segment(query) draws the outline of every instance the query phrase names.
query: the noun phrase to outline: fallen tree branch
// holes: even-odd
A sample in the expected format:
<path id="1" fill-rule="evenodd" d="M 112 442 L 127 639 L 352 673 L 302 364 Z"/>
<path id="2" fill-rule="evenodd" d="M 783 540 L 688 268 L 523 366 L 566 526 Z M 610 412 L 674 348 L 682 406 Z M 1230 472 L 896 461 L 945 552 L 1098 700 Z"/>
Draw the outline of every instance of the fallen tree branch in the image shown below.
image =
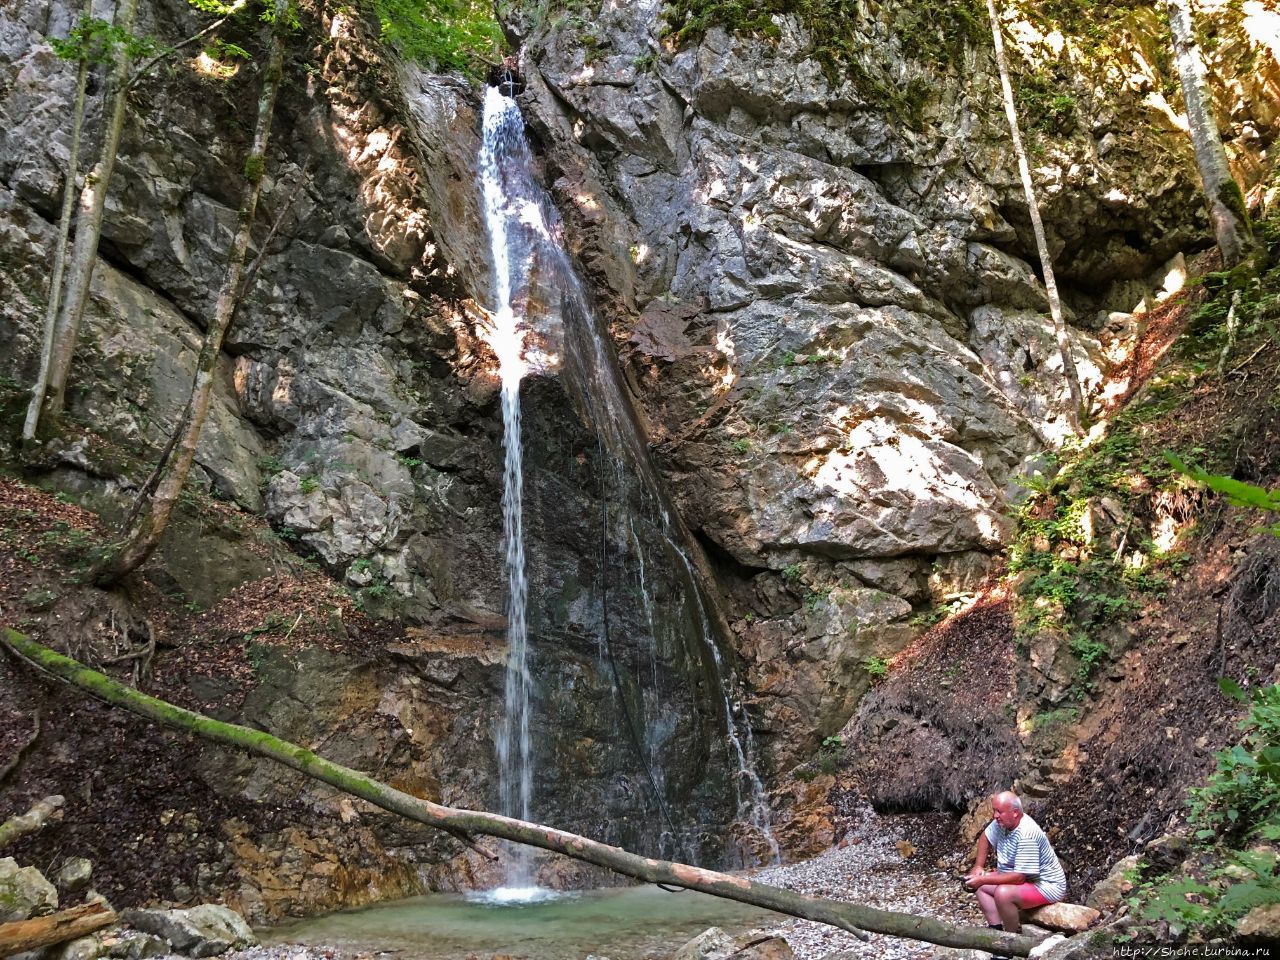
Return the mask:
<path id="1" fill-rule="evenodd" d="M 0 771 L 0 787 L 4 784 L 20 765 L 28 752 L 35 744 L 41 734 L 41 718 L 40 711 L 36 710 L 33 714 L 32 721 L 32 730 L 28 738 L 18 748 L 13 757 Z"/>
<path id="2" fill-rule="evenodd" d="M 7 628 L 0 631 L 0 640 L 8 650 L 38 668 L 109 703 L 174 729 L 271 759 L 390 812 L 453 834 L 482 835 L 532 846 L 599 866 L 641 881 L 686 888 L 826 924 L 866 937 L 868 931 L 945 945 L 1027 956 L 1039 940 L 994 930 L 956 926 L 929 918 L 815 897 L 690 865 L 648 858 L 565 831 L 494 814 L 443 806 L 402 792 L 357 771 L 326 760 L 305 749 L 264 732 L 216 720 L 145 695 Z"/>
<path id="3" fill-rule="evenodd" d="M 51 795 L 39 801 L 23 814 L 15 816 L 0 824 L 0 850 L 22 837 L 41 829 L 49 820 L 57 817 L 65 799 L 60 795 Z"/>
<path id="4" fill-rule="evenodd" d="M 116 922 L 116 914 L 101 903 L 93 902 L 44 916 L 21 921 L 0 924 L 0 957 L 5 957 L 80 938 Z"/>

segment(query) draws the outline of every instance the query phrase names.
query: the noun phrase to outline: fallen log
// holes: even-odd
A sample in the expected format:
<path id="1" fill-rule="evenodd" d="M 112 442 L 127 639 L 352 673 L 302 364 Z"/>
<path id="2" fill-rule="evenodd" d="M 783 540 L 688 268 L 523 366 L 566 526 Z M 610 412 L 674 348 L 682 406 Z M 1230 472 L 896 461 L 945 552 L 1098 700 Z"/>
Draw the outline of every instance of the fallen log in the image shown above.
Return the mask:
<path id="1" fill-rule="evenodd" d="M 0 850 L 20 838 L 41 829 L 50 819 L 58 817 L 65 799 L 60 795 L 51 795 L 37 802 L 27 812 L 0 823 Z"/>
<path id="2" fill-rule="evenodd" d="M 1038 939 L 989 929 L 957 926 L 929 918 L 852 903 L 811 897 L 737 876 L 680 863 L 656 860 L 551 827 L 484 812 L 448 807 L 406 794 L 357 771 L 323 759 L 312 752 L 264 732 L 216 720 L 141 693 L 44 646 L 7 627 L 0 632 L 0 641 L 9 651 L 34 666 L 101 699 L 170 728 L 271 759 L 390 812 L 445 831 L 466 842 L 477 834 L 540 848 L 601 867 L 644 882 L 685 888 L 834 926 L 866 938 L 866 931 L 951 946 L 1027 957 Z"/>
<path id="3" fill-rule="evenodd" d="M 0 924 L 0 958 L 80 938 L 117 922 L 116 913 L 102 904 L 94 902 L 85 904 L 51 914 L 26 920 Z"/>

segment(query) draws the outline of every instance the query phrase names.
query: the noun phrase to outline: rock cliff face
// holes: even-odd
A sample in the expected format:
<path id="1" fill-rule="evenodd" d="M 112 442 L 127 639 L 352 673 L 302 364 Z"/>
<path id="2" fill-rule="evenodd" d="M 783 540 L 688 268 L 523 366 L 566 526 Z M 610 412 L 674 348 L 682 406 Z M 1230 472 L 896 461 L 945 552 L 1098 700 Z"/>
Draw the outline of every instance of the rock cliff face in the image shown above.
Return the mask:
<path id="1" fill-rule="evenodd" d="M 1066 437 L 1066 396 L 989 46 L 980 28 L 963 47 L 935 48 L 919 40 L 958 14 L 922 2 L 860 6 L 838 27 L 777 15 L 768 40 L 711 26 L 698 41 L 675 45 L 663 6 L 652 1 L 562 14 L 517 12 L 507 26 L 524 43 L 525 103 L 584 268 L 606 310 L 664 469 L 686 519 L 720 562 L 759 716 L 776 762 L 785 766 L 840 728 L 869 682 L 864 665 L 899 649 L 935 610 L 971 590 L 1007 540 L 1018 477 Z M 1105 27 L 1123 40 L 1105 48 L 1015 7 L 1009 20 L 1050 246 L 1072 315 L 1075 355 L 1087 390 L 1097 386 L 1107 363 L 1099 343 L 1133 334 L 1135 310 L 1181 276 L 1174 254 L 1206 243 L 1195 174 L 1160 71 L 1161 34 L 1154 9 L 1121 10 Z M 1272 126 L 1274 59 L 1261 34 L 1230 12 L 1219 11 L 1218 68 L 1229 82 L 1218 92 L 1245 169 L 1254 163 L 1245 141 Z M 845 54 L 834 68 L 823 43 L 842 30 Z"/>
<path id="2" fill-rule="evenodd" d="M 369 611 L 393 618 L 393 644 L 275 660 L 256 654 L 255 682 L 232 715 L 302 739 L 342 739 L 352 761 L 454 805 L 496 808 L 493 733 L 501 706 L 505 581 L 501 564 L 501 432 L 491 360 L 474 327 L 490 273 L 476 195 L 477 97 L 467 84 L 401 67 L 386 58 L 349 13 L 304 4 L 301 29 L 291 41 L 258 242 L 280 221 L 228 339 L 215 407 L 199 453 L 194 498 L 226 501 L 232 515 L 263 514 L 279 536 L 337 580 Z M 691 653 L 688 572 L 652 568 L 639 588 L 632 581 L 655 532 L 621 528 L 611 464 L 566 383 L 548 376 L 529 383 L 524 402 L 533 669 L 537 677 L 535 816 L 545 821 L 658 854 L 660 834 L 672 832 L 685 856 L 720 857 L 734 812 L 721 695 L 702 655 Z M 179 417 L 236 214 L 245 131 L 236 105 L 252 101 L 258 80 L 248 63 L 230 81 L 200 73 L 198 61 L 179 60 L 167 74 L 144 82 L 129 113 L 69 407 L 70 430 L 32 460 L 5 449 L 32 474 L 113 515 L 128 501 Z M 473 866 L 446 845 L 433 844 L 274 771 L 212 755 L 200 764 L 208 787 L 238 799 L 302 792 L 293 825 L 235 822 L 218 844 L 223 867 L 204 875 L 199 894 L 228 893 L 257 920 L 474 880 Z M 34 378 L 74 77 L 43 39 L 67 33 L 74 5 L 51 2 L 0 13 L 0 219 L 7 446 L 16 436 L 22 388 Z M 294 571 L 286 550 L 253 551 L 238 527 L 189 517 L 177 524 L 150 579 L 197 607 L 234 604 L 244 584 Z M 141 30 L 171 43 L 199 27 L 184 9 L 143 2 Z M 214 677 L 200 677 L 195 699 L 209 704 L 227 690 Z M 338 829 L 323 820 L 335 810 L 349 825 L 371 816 L 369 828 Z M 642 627 L 660 638 L 651 648 L 634 639 Z M 681 820 L 660 816 L 653 790 Z M 661 725 L 636 730 L 642 720 L 660 714 Z M 643 587 L 662 609 L 640 604 Z"/>
<path id="3" fill-rule="evenodd" d="M 779 16 L 771 41 L 714 30 L 677 50 L 664 38 L 659 4 L 646 1 L 550 12 L 507 11 L 507 30 L 523 43 L 524 107 L 588 289 L 614 337 L 637 411 L 678 510 L 716 572 L 772 770 L 784 770 L 845 724 L 870 682 L 868 665 L 904 646 L 934 610 L 973 589 L 1007 540 L 1016 476 L 1062 439 L 1065 396 L 988 55 L 981 42 L 938 56 L 913 54 L 891 24 L 895 4 L 857 17 L 857 58 L 833 73 L 816 53 L 809 24 Z M 261 220 L 280 223 L 229 338 L 195 492 L 239 516 L 264 515 L 283 542 L 254 552 L 235 526 L 186 511 L 150 579 L 200 606 L 227 604 L 291 563 L 290 544 L 396 627 L 374 650 L 343 648 L 344 627 L 316 650 L 264 654 L 234 716 L 337 748 L 337 758 L 451 804 L 494 805 L 491 738 L 500 696 L 504 625 L 499 476 L 502 439 L 490 356 L 474 330 L 489 271 L 473 178 L 479 123 L 472 87 L 392 62 L 346 6 L 305 0 L 290 50 Z M 71 430 L 41 453 L 31 475 L 111 515 L 128 500 L 179 416 L 235 219 L 254 66 L 220 80 L 186 59 L 139 85 L 130 110 L 70 401 Z M 542 818 L 632 846 L 653 838 L 633 745 L 619 735 L 619 703 L 684 718 L 658 739 L 672 804 L 698 810 L 710 854 L 731 811 L 707 672 L 674 640 L 652 657 L 661 681 L 647 705 L 634 676 L 613 677 L 599 645 L 605 586 L 634 575 L 637 559 L 606 498 L 608 462 L 563 380 L 544 376 L 529 384 L 525 409 L 533 635 L 557 651 L 534 668 L 554 681 L 540 715 Z M 1132 333 L 1135 307 L 1166 283 L 1168 259 L 1206 241 L 1192 172 L 1162 87 L 1155 22 L 1140 9 L 1127 20 L 1129 58 L 1091 58 L 1083 44 L 1020 19 L 1010 23 L 1028 70 L 1062 85 L 1071 109 L 1041 112 L 1037 166 L 1052 243 L 1073 315 L 1077 362 L 1091 385 L 1106 366 L 1099 339 Z M 229 895 L 257 921 L 477 879 L 455 850 L 267 768 L 206 753 L 197 766 L 228 814 L 200 872 L 153 896 Z M 67 33 L 77 4 L 42 0 L 0 10 L 0 369 L 7 460 L 25 385 L 33 381 L 75 77 L 43 39 Z M 1218 46 L 1232 133 L 1242 148 L 1271 141 L 1278 121 L 1274 57 L 1240 68 L 1254 44 Z M 142 30 L 170 43 L 197 29 L 186 6 L 143 1 Z M 286 813 L 255 821 L 237 803 L 297 792 Z M 191 681 L 192 702 L 214 705 L 226 691 L 215 675 Z M 616 625 L 621 635 L 642 616 L 634 590 Z M 624 674 L 638 672 L 649 652 L 624 648 Z"/>

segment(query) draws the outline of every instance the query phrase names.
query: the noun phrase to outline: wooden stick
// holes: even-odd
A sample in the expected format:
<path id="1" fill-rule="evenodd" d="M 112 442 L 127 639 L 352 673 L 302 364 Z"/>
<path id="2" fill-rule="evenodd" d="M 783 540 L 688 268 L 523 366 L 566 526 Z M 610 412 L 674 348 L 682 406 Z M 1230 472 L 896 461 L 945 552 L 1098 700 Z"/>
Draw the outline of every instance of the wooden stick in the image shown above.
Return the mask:
<path id="1" fill-rule="evenodd" d="M 51 795 L 39 801 L 25 813 L 14 817 L 0 824 L 0 850 L 22 837 L 41 829 L 49 820 L 57 817 L 65 799 L 60 795 Z"/>
<path id="2" fill-rule="evenodd" d="M 0 924 L 0 958 L 80 938 L 116 922 L 116 914 L 102 904 L 94 902 L 82 905 L 48 915 L 21 921 Z"/>
<path id="3" fill-rule="evenodd" d="M 220 721 L 143 694 L 9 629 L 0 630 L 0 642 L 13 653 L 42 670 L 110 703 L 176 730 L 235 747 L 278 762 L 393 813 L 454 834 L 487 836 L 536 847 L 605 868 L 644 882 L 681 887 L 834 926 L 867 939 L 868 931 L 940 944 L 1024 956 L 1039 942 L 1036 938 L 987 929 L 956 926 L 930 918 L 827 899 L 810 897 L 736 876 L 681 863 L 657 860 L 548 826 L 484 812 L 448 807 L 406 794 L 353 769 L 326 760 L 297 745 L 258 730 Z"/>

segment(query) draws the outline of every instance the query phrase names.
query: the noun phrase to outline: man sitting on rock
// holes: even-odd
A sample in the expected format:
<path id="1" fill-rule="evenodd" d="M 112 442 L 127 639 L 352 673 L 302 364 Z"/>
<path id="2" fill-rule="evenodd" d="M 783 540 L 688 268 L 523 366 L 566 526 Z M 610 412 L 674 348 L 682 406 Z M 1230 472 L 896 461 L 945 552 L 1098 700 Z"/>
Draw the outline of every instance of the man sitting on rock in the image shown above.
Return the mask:
<path id="1" fill-rule="evenodd" d="M 1034 819 L 1024 813 L 1021 801 L 1013 792 L 1003 792 L 991 798 L 994 819 L 979 839 L 974 867 L 965 877 L 965 885 L 976 892 L 980 906 L 990 927 L 1013 933 L 1021 932 L 1020 909 L 1028 909 L 1063 900 L 1067 886 L 1065 873 L 1045 833 Z M 995 847 L 997 870 L 988 872 L 985 867 L 989 851 Z"/>

